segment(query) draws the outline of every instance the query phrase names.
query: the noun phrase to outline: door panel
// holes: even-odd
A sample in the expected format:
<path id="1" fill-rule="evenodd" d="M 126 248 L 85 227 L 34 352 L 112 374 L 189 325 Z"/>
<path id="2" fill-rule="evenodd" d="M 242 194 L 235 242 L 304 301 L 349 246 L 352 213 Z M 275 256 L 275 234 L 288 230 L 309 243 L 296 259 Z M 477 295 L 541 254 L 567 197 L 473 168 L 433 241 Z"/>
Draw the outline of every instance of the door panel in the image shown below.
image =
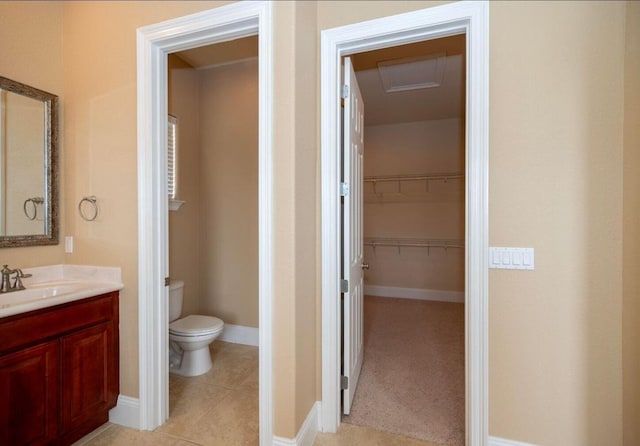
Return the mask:
<path id="1" fill-rule="evenodd" d="M 58 381 L 58 342 L 49 342 L 0 357 L 0 445 L 42 445 L 49 444 L 55 440 L 57 433 Z"/>
<path id="2" fill-rule="evenodd" d="M 343 121 L 343 180 L 348 186 L 349 190 L 344 198 L 343 213 L 343 278 L 348 281 L 348 290 L 343 294 L 343 375 L 348 379 L 348 388 L 343 391 L 343 413 L 349 414 L 359 377 L 363 359 L 363 236 L 362 205 L 363 165 L 363 139 L 364 105 L 350 58 L 345 58 L 344 74 L 347 96 L 344 100 Z"/>
<path id="3" fill-rule="evenodd" d="M 62 338 L 63 366 L 62 387 L 68 390 L 62 396 L 62 411 L 61 415 L 63 428 L 67 430 L 80 425 L 114 406 L 118 395 L 117 370 L 115 369 L 117 362 L 114 354 L 117 350 L 113 348 L 115 341 L 113 324 L 109 322 L 89 328 Z"/>

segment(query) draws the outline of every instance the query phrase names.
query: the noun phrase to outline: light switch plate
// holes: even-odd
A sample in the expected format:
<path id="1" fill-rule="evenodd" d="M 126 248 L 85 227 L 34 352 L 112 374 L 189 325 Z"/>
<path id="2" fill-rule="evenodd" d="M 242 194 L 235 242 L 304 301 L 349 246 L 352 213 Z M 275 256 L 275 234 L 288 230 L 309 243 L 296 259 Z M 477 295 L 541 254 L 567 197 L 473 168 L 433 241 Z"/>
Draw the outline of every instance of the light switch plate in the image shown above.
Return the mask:
<path id="1" fill-rule="evenodd" d="M 65 236 L 65 253 L 73 253 L 73 236 Z"/>
<path id="2" fill-rule="evenodd" d="M 509 269 L 534 270 L 535 265 L 534 256 L 534 248 L 510 247 L 489 247 L 489 267 L 496 269 Z"/>

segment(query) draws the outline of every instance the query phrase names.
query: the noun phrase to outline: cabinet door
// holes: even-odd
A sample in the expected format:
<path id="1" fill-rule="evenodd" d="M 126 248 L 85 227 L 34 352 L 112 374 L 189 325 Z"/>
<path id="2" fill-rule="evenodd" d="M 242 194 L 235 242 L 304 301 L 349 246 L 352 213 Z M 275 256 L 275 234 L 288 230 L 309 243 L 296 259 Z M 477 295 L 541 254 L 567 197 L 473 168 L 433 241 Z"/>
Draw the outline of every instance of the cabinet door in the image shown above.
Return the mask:
<path id="1" fill-rule="evenodd" d="M 107 418 L 109 409 L 115 406 L 118 392 L 118 375 L 114 331 L 113 323 L 109 322 L 76 332 L 61 339 L 61 357 L 62 367 L 61 371 L 62 405 L 62 430 L 66 432 L 85 423 L 92 423 L 101 418 Z"/>
<path id="2" fill-rule="evenodd" d="M 0 445 L 35 445 L 48 444 L 56 438 L 57 432 L 58 377 L 57 341 L 42 344 L 14 353 L 0 357 Z"/>

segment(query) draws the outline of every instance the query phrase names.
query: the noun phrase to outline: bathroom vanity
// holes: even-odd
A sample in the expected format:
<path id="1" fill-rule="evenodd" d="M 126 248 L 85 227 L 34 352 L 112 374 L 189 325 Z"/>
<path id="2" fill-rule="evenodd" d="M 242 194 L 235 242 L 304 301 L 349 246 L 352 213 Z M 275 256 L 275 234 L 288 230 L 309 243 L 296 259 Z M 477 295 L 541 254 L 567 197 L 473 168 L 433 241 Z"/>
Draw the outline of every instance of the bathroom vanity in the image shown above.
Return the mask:
<path id="1" fill-rule="evenodd" d="M 108 411 L 116 405 L 119 388 L 118 291 L 0 319 L 0 444 L 12 445 L 33 444 L 70 444 L 109 420 Z"/>
<path id="2" fill-rule="evenodd" d="M 78 284 L 70 291 L 61 287 L 59 283 L 53 286 L 39 288 L 35 285 L 22 299 L 27 299 L 40 289 L 46 294 L 62 289 L 57 296 L 43 297 L 41 301 L 52 301 L 57 304 L 1 317 L 3 313 L 15 304 L 3 304 L 0 297 L 0 445 L 69 445 L 109 420 L 109 409 L 116 405 L 119 392 L 119 355 L 118 306 L 120 284 L 105 292 L 105 287 L 94 287 L 98 292 L 93 296 L 89 286 L 80 282 L 72 282 Z M 12 294 L 20 296 L 20 291 Z"/>

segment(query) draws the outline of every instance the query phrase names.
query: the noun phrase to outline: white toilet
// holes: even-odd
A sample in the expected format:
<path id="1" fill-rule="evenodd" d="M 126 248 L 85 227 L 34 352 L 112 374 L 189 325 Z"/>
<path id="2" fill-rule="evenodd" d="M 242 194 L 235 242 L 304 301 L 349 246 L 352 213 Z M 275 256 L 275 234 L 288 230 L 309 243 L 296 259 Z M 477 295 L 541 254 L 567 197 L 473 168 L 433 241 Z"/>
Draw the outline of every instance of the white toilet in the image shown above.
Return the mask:
<path id="1" fill-rule="evenodd" d="M 184 282 L 180 280 L 170 282 L 169 293 L 169 335 L 170 345 L 169 354 L 170 364 L 169 371 L 182 376 L 197 376 L 205 373 L 211 369 L 212 365 L 209 346 L 223 331 L 224 324 L 222 320 L 215 317 L 200 315 L 191 315 L 181 318 Z"/>

